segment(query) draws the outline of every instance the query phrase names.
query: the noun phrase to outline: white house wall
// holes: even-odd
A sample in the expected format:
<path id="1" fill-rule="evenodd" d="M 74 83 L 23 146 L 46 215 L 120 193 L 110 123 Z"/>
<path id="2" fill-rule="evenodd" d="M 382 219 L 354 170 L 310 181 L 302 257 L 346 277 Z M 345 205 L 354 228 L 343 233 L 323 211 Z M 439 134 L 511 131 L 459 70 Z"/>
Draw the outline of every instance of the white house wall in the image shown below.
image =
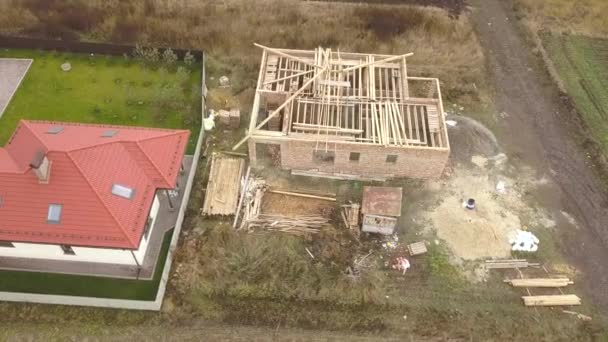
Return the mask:
<path id="1" fill-rule="evenodd" d="M 71 247 L 76 255 L 69 255 L 65 254 L 59 245 L 25 243 L 13 242 L 14 247 L 0 247 L 0 256 L 56 260 L 89 262 L 106 263 L 132 265 L 137 265 L 130 250 L 81 247 Z"/>
<path id="2" fill-rule="evenodd" d="M 138 250 L 133 252 L 136 258 L 138 263 L 142 264 L 147 250 L 149 240 L 153 233 L 152 232 L 155 226 L 157 214 L 160 206 L 160 202 L 158 198 L 158 193 L 154 198 L 154 200 L 150 212 L 150 216 L 152 220 L 149 233 L 148 234 L 148 238 L 142 237 L 142 239 Z"/>
<path id="3" fill-rule="evenodd" d="M 150 213 L 152 220 L 150 231 L 147 239 L 142 238 L 139 249 L 134 251 L 126 249 L 115 249 L 84 247 L 71 246 L 76 255 L 71 255 L 65 254 L 59 245 L 13 242 L 13 247 L 4 247 L 0 246 L 0 257 L 15 257 L 56 260 L 88 262 L 116 264 L 133 265 L 137 266 L 143 262 L 148 245 L 148 240 L 152 235 L 152 230 L 154 226 L 160 205 L 158 196 L 155 196 Z M 137 261 L 134 258 L 134 254 Z"/>

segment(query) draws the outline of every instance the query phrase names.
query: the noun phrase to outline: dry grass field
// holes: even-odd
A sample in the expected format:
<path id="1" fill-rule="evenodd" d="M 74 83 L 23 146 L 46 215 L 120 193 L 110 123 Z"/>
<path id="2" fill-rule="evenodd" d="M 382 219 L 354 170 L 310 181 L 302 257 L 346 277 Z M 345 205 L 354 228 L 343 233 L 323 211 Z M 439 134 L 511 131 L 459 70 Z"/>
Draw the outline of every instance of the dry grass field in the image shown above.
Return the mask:
<path id="1" fill-rule="evenodd" d="M 567 0 L 515 0 L 515 6 L 518 11 L 526 20 L 528 24 L 536 30 L 548 30 L 563 33 L 579 34 L 596 37 L 608 37 L 608 1 L 602 0 L 579 0 L 575 1 Z"/>
<path id="2" fill-rule="evenodd" d="M 418 75 L 432 75 L 441 79 L 448 102 L 454 101 L 466 106 L 470 103 L 489 102 L 479 89 L 485 89 L 483 73 L 484 57 L 466 14 L 455 17 L 446 10 L 428 7 L 309 2 L 294 0 L 157 1 L 111 0 L 74 1 L 44 0 L 7 0 L 0 3 L 0 28 L 5 33 L 68 39 L 81 39 L 202 49 L 218 63 L 209 63 L 208 68 L 217 68 L 240 82 L 236 86 L 243 90 L 254 87 L 261 52 L 253 46 L 253 42 L 276 47 L 310 49 L 320 46 L 346 51 L 394 54 L 414 52 L 414 56 L 409 59 L 412 73 Z"/>

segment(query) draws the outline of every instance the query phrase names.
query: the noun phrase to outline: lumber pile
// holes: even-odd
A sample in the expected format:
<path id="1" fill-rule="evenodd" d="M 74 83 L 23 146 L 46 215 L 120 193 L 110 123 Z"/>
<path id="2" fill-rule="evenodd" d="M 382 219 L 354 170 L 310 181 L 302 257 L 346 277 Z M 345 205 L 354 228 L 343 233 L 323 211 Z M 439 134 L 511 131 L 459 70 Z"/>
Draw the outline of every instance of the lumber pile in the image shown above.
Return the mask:
<path id="1" fill-rule="evenodd" d="M 359 232 L 360 212 L 360 204 L 356 203 L 350 203 L 352 204 L 342 205 L 341 215 L 344 225 L 348 228 L 358 233 Z"/>
<path id="2" fill-rule="evenodd" d="M 485 260 L 485 267 L 488 269 L 499 269 L 518 268 L 537 267 L 541 265 L 537 263 L 530 263 L 525 259 L 506 259 L 504 260 Z"/>
<path id="3" fill-rule="evenodd" d="M 510 284 L 514 287 L 545 287 L 552 288 L 565 287 L 574 283 L 574 282 L 567 278 L 530 278 L 526 279 L 509 279 L 504 281 Z"/>
<path id="4" fill-rule="evenodd" d="M 525 306 L 561 306 L 580 305 L 581 301 L 579 297 L 575 295 L 570 294 L 566 295 L 556 295 L 534 296 L 522 296 Z"/>
<path id="5" fill-rule="evenodd" d="M 280 215 L 274 215 L 260 214 L 255 218 L 249 219 L 247 225 L 249 230 L 257 228 L 272 231 L 283 232 L 301 236 L 312 234 L 319 233 L 321 229 L 331 226 L 328 219 L 321 216 L 309 215 L 302 215 L 291 217 Z"/>
<path id="6" fill-rule="evenodd" d="M 228 156 L 221 154 L 213 154 L 205 198 L 201 212 L 205 215 L 232 215 L 236 212 L 239 199 L 240 189 L 246 162 L 244 158 Z"/>
<path id="7" fill-rule="evenodd" d="M 262 201 L 265 192 L 268 188 L 264 179 L 257 177 L 252 177 L 248 179 L 242 202 L 242 218 L 238 230 L 246 228 L 249 221 L 258 217 L 260 213 Z M 236 219 L 234 225 L 236 228 Z"/>
<path id="8" fill-rule="evenodd" d="M 427 253 L 427 249 L 426 245 L 424 241 L 419 241 L 421 242 L 417 242 L 407 245 L 407 249 L 411 257 L 412 256 L 413 256 Z"/>

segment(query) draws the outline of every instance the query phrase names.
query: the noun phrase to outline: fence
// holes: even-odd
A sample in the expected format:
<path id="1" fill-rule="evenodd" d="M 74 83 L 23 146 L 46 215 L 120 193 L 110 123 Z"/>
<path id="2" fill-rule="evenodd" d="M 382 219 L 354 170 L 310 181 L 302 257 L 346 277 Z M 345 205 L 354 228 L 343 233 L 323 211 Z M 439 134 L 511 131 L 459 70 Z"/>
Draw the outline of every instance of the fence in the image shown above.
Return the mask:
<path id="1" fill-rule="evenodd" d="M 91 54 L 90 53 L 109 55 L 120 56 L 125 54 L 130 55 L 134 52 L 135 46 L 118 44 L 75 41 L 57 40 L 4 36 L 0 35 L 0 47 L 4 48 L 23 49 L 35 49 L 66 52 Z M 198 61 L 202 61 L 204 53 L 200 50 L 195 50 L 177 49 L 171 48 L 178 58 L 183 58 L 185 54 L 189 51 Z M 167 48 L 159 48 L 161 51 Z"/>

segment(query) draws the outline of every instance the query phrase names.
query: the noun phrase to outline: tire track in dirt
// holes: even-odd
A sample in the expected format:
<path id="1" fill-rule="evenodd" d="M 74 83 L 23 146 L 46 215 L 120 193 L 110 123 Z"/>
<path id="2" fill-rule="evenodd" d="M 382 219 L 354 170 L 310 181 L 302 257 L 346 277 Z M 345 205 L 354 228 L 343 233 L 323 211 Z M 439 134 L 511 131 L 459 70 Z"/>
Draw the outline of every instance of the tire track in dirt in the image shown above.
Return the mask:
<path id="1" fill-rule="evenodd" d="M 510 114 L 500 122 L 499 138 L 509 155 L 517 156 L 526 164 L 532 165 L 541 173 L 546 172 L 551 174 L 558 187 L 544 199 L 539 199 L 557 214 L 560 209 L 569 212 L 579 221 L 581 229 L 574 231 L 562 231 L 564 251 L 571 261 L 584 274 L 578 283 L 603 310 L 608 313 L 608 256 L 608 197 L 600 180 L 594 172 L 586 153 L 577 144 L 575 139 L 579 139 L 582 131 L 577 119 L 564 104 L 556 87 L 550 80 L 539 59 L 533 55 L 532 49 L 514 15 L 511 1 L 499 0 L 474 0 L 473 19 L 482 45 L 488 58 L 488 68 L 492 75 L 496 89 L 495 100 L 497 112 L 505 112 Z"/>

